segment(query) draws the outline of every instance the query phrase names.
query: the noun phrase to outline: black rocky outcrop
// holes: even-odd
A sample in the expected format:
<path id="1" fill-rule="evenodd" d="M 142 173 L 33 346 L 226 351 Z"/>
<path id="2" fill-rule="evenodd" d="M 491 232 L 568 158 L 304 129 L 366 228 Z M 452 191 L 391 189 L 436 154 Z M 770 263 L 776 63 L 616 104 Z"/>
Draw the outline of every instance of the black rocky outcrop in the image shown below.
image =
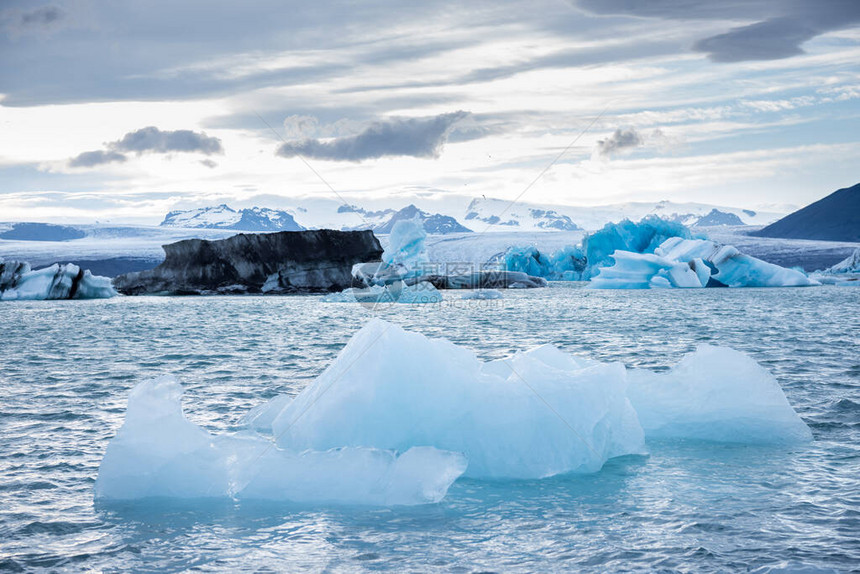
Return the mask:
<path id="1" fill-rule="evenodd" d="M 114 286 L 119 292 L 130 295 L 147 294 L 306 293 L 339 291 L 352 286 L 352 266 L 357 263 L 379 260 L 383 249 L 371 231 L 312 230 L 261 234 L 240 234 L 221 240 L 190 239 L 163 246 L 166 254 L 165 261 L 153 269 L 121 275 L 114 280 Z"/>

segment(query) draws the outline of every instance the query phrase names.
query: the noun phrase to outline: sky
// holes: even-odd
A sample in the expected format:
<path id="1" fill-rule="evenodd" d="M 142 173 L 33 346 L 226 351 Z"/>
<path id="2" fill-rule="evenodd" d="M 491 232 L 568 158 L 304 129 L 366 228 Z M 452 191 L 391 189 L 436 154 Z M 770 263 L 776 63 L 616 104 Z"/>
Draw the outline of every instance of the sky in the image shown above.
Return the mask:
<path id="1" fill-rule="evenodd" d="M 160 1 L 4 1 L 0 3 L 0 221 L 98 221 L 158 223 L 169 210 L 212 205 L 290 207 L 312 198 L 329 197 L 355 204 L 390 201 L 396 207 L 420 197 L 442 200 L 482 196 L 547 204 L 592 205 L 663 199 L 786 212 L 860 181 L 860 0 L 536 0 L 525 2 L 406 2 Z"/>

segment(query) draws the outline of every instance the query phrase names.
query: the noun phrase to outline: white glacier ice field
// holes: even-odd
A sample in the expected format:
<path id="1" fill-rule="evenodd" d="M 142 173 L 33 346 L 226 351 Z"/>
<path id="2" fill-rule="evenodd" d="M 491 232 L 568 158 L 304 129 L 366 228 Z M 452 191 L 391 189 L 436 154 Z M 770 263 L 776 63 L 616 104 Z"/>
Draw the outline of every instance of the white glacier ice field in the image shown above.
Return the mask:
<path id="1" fill-rule="evenodd" d="M 0 306 L 0 319 L 8 327 L 0 345 L 0 469 L 0 569 L 70 571 L 648 571 L 854 571 L 860 559 L 860 342 L 851 324 L 860 304 L 860 290 L 825 286 L 813 289 L 591 290 L 569 282 L 544 289 L 505 291 L 502 298 L 462 299 L 462 292 L 446 291 L 440 304 L 373 306 L 324 304 L 321 296 L 269 297 L 145 297 L 68 301 L 20 301 Z"/>

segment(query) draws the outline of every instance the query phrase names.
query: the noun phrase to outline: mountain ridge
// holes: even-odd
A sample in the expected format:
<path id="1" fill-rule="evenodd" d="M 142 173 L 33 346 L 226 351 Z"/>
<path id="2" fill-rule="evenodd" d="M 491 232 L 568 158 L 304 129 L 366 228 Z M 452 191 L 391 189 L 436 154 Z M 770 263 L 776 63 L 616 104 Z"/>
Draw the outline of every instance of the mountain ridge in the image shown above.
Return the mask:
<path id="1" fill-rule="evenodd" d="M 754 236 L 780 238 L 860 242 L 860 182 L 850 187 L 842 188 L 790 214 L 754 233 Z"/>

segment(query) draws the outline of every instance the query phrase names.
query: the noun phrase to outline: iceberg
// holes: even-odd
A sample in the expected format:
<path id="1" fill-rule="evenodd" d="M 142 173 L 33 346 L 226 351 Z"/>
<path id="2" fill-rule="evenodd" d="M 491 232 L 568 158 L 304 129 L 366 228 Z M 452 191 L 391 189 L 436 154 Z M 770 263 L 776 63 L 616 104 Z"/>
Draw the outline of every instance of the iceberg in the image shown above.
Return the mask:
<path id="1" fill-rule="evenodd" d="M 600 230 L 583 238 L 583 247 L 588 265 L 587 274 L 582 279 L 590 279 L 598 269 L 607 265 L 613 253 L 620 250 L 637 253 L 652 253 L 667 240 L 671 238 L 691 239 L 692 235 L 687 227 L 680 223 L 669 221 L 654 215 L 644 217 L 637 224 L 627 219 L 617 223 L 608 223 Z"/>
<path id="2" fill-rule="evenodd" d="M 588 286 L 594 289 L 698 288 L 707 287 L 769 287 L 808 286 L 821 284 L 799 271 L 772 264 L 739 252 L 735 247 L 706 240 L 674 237 L 665 240 L 652 254 L 631 252 L 620 250 L 612 254 L 614 265 L 601 268 Z"/>
<path id="3" fill-rule="evenodd" d="M 143 382 L 131 391 L 124 423 L 110 442 L 100 466 L 94 494 L 98 500 L 131 500 L 155 497 L 284 500 L 296 502 L 383 505 L 409 505 L 439 502 L 459 476 L 487 479 L 534 479 L 565 473 L 595 473 L 612 457 L 646 453 L 646 440 L 667 439 L 771 445 L 804 444 L 813 438 L 808 428 L 791 407 L 775 378 L 748 356 L 730 349 L 703 344 L 667 372 L 657 373 L 574 356 L 547 344 L 506 358 L 483 362 L 471 351 L 443 339 L 428 338 L 375 318 L 358 332 L 323 373 L 294 398 L 282 394 L 253 409 L 244 419 L 244 431 L 216 435 L 186 419 L 181 406 L 182 387 L 171 376 Z"/>
<path id="4" fill-rule="evenodd" d="M 271 429 L 281 447 L 292 450 L 325 450 L 339 446 L 366 447 L 403 451 L 419 446 L 432 446 L 442 450 L 464 453 L 468 461 L 466 476 L 485 478 L 539 478 L 564 473 L 598 471 L 609 457 L 645 453 L 643 433 L 625 393 L 625 368 L 619 364 L 581 363 L 551 346 L 518 354 L 507 360 L 482 363 L 473 352 L 442 339 L 431 339 L 375 318 L 357 333 L 328 368 L 275 418 Z"/>
<path id="5" fill-rule="evenodd" d="M 858 248 L 850 256 L 834 265 L 822 271 L 818 271 L 811 275 L 813 278 L 823 284 L 842 286 L 860 286 L 860 248 Z"/>
<path id="6" fill-rule="evenodd" d="M 623 365 L 577 358 L 548 344 L 504 359 L 482 363 L 473 352 L 442 339 L 431 339 L 375 318 L 357 333 L 328 368 L 273 418 L 271 430 L 279 445 L 288 450 L 324 450 L 338 446 L 365 447 L 402 451 L 421 445 L 464 454 L 469 463 L 464 476 L 487 479 L 535 479 L 565 473 L 597 472 L 610 457 L 646 453 L 645 440 L 653 438 L 691 439 L 752 444 L 783 444 L 808 441 L 812 434 L 793 410 L 775 379 L 749 357 L 731 349 L 703 346 L 667 373 L 625 369 Z"/>
<path id="7" fill-rule="evenodd" d="M 28 263 L 13 261 L 5 262 L 0 258 L 0 300 L 28 300 L 108 298 L 118 295 L 112 286 L 110 278 L 92 275 L 89 270 L 83 270 L 77 265 L 70 263 L 62 265 L 54 264 L 43 269 L 33 271 Z"/>
<path id="8" fill-rule="evenodd" d="M 171 376 L 139 383 L 130 394 L 124 423 L 109 444 L 100 466 L 95 488 L 95 498 L 102 501 L 143 499 L 152 497 L 281 500 L 306 503 L 330 503 L 376 505 L 412 505 L 438 502 L 466 468 L 466 460 L 462 455 L 424 446 L 397 452 L 372 448 L 338 448 L 325 451 L 292 451 L 276 447 L 271 440 L 255 434 L 215 435 L 188 420 L 181 410 L 182 388 Z"/>
<path id="9" fill-rule="evenodd" d="M 585 236 L 581 246 L 567 246 L 556 251 L 549 255 L 542 253 L 534 246 L 509 248 L 504 257 L 505 268 L 510 271 L 519 271 L 535 276 L 558 281 L 586 281 L 592 278 L 599 268 L 608 265 L 611 256 L 618 251 L 624 251 L 636 253 L 653 253 L 658 246 L 666 240 L 673 237 L 688 239 L 692 237 L 690 231 L 682 224 L 670 221 L 654 216 L 648 216 L 636 223 L 626 219 L 618 223 L 607 223 L 602 229 Z"/>
<path id="10" fill-rule="evenodd" d="M 751 358 L 739 351 L 703 344 L 669 371 L 662 374 L 633 368 L 628 371 L 628 396 L 637 413 L 647 438 L 676 438 L 751 444 L 780 444 L 809 442 L 812 437 L 810 430 L 792 408 L 775 378 Z"/>
<path id="11" fill-rule="evenodd" d="M 382 260 L 389 265 L 401 265 L 408 269 L 414 269 L 420 265 L 427 263 L 427 256 L 425 242 L 427 235 L 420 217 L 412 219 L 405 219 L 395 222 L 389 236 L 389 243 L 382 255 Z"/>
<path id="12" fill-rule="evenodd" d="M 349 288 L 341 292 L 331 293 L 322 297 L 322 302 L 333 303 L 357 303 L 374 305 L 395 303 L 406 304 L 419 304 L 438 303 L 443 300 L 442 294 L 431 283 L 424 281 L 409 285 L 402 281 L 385 285 L 372 285 L 366 288 Z"/>
<path id="13" fill-rule="evenodd" d="M 857 248 L 849 257 L 825 270 L 824 273 L 829 274 L 860 273 L 860 248 Z"/>

